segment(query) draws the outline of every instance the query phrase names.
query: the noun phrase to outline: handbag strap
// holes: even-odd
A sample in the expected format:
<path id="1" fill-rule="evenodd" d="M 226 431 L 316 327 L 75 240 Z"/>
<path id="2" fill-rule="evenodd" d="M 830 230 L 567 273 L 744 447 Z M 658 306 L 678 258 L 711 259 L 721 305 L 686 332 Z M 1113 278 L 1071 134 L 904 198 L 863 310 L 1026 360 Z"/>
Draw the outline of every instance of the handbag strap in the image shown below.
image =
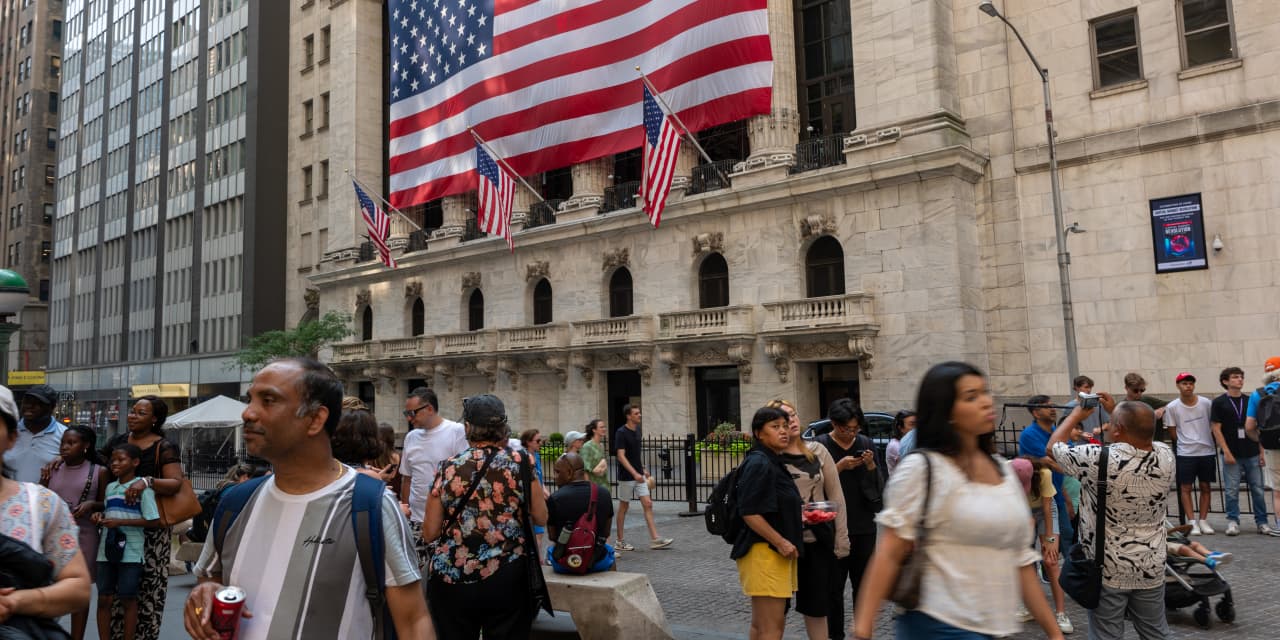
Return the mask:
<path id="1" fill-rule="evenodd" d="M 917 452 L 924 458 L 926 468 L 925 493 L 920 518 L 917 525 L 916 536 L 916 549 L 922 549 L 927 542 L 928 532 L 927 521 L 931 499 L 932 489 L 932 466 L 930 458 L 924 450 L 916 450 L 911 453 Z"/>
<path id="2" fill-rule="evenodd" d="M 96 466 L 92 462 L 88 462 L 89 468 L 84 488 L 77 504 L 73 509 L 77 508 L 86 502 L 90 494 L 95 476 L 96 476 Z"/>
<path id="3" fill-rule="evenodd" d="M 1094 560 L 1097 567 L 1102 570 L 1105 559 L 1103 554 L 1106 513 L 1107 488 L 1108 484 L 1107 475 L 1108 469 L 1109 447 L 1105 445 L 1101 448 L 1099 462 L 1099 479 L 1097 491 L 1097 502 L 1095 514 L 1095 545 Z"/>
<path id="4" fill-rule="evenodd" d="M 489 452 L 483 464 L 478 470 L 472 480 L 467 490 L 460 500 L 440 531 L 440 535 L 444 536 L 448 530 L 456 524 L 467 504 L 479 485 L 497 452 L 496 448 Z"/>

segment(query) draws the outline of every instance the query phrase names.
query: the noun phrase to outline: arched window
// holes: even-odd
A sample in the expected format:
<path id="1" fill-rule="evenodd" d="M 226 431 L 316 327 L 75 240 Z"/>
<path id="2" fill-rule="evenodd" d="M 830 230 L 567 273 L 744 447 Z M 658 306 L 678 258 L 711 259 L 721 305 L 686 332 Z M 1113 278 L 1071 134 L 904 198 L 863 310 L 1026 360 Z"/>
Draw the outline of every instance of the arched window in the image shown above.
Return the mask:
<path id="1" fill-rule="evenodd" d="M 484 329 L 484 299 L 482 293 L 478 288 L 471 293 L 468 305 L 468 330 L 473 331 Z"/>
<path id="2" fill-rule="evenodd" d="M 703 309 L 712 308 L 729 306 L 729 277 L 727 263 L 722 255 L 718 253 L 712 253 L 705 258 L 699 268 L 699 307 Z"/>
<path id="3" fill-rule="evenodd" d="M 633 315 L 633 284 L 631 275 L 628 269 L 624 267 L 618 269 L 611 277 L 609 287 L 609 317 L 623 317 Z"/>
<path id="4" fill-rule="evenodd" d="M 553 320 L 552 288 L 547 278 L 542 278 L 535 286 L 533 293 L 533 324 L 537 325 L 550 324 Z"/>
<path id="5" fill-rule="evenodd" d="M 362 311 L 361 320 L 361 341 L 371 341 L 373 338 L 373 314 L 370 306 L 366 306 Z"/>
<path id="6" fill-rule="evenodd" d="M 411 311 L 411 336 L 420 336 L 424 334 L 425 330 L 425 313 L 424 304 L 421 298 L 415 298 Z"/>
<path id="7" fill-rule="evenodd" d="M 818 297 L 843 294 L 845 290 L 845 281 L 843 251 L 839 242 L 831 236 L 824 236 L 815 241 L 809 249 L 806 258 L 807 297 Z"/>

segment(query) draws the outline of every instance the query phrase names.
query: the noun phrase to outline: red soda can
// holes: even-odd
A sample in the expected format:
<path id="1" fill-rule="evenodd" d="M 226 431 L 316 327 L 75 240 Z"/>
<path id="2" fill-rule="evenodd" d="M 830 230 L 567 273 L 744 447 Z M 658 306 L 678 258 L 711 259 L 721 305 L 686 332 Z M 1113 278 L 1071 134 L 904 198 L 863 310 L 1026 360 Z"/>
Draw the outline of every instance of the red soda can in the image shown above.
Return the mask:
<path id="1" fill-rule="evenodd" d="M 241 612 L 245 604 L 246 594 L 243 589 L 233 586 L 226 586 L 216 592 L 213 600 L 210 620 L 212 627 L 218 632 L 220 640 L 234 640 L 241 617 Z"/>

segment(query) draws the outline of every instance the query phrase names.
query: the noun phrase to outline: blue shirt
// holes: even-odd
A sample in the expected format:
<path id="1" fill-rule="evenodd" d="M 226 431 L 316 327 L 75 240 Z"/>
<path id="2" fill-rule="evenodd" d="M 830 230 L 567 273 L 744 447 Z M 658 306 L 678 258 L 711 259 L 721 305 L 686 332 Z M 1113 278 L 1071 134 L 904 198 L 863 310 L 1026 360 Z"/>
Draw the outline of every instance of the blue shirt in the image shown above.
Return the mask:
<path id="1" fill-rule="evenodd" d="M 914 429 L 905 435 L 899 440 L 899 461 L 906 457 L 906 455 L 916 448 L 916 438 L 917 430 Z"/>
<path id="2" fill-rule="evenodd" d="M 129 505 L 125 499 L 126 486 L 117 481 L 113 481 L 108 486 L 105 493 L 105 503 L 104 518 L 128 520 L 129 519 L 158 520 L 159 515 L 153 490 L 149 488 L 143 490 L 137 503 Z M 144 537 L 144 528 L 135 526 L 120 526 L 115 528 L 126 536 L 125 550 L 120 563 L 141 563 L 143 559 Z M 102 563 L 107 561 L 105 553 L 108 530 L 104 529 L 99 545 L 97 560 Z"/>
<path id="3" fill-rule="evenodd" d="M 1255 389 L 1250 396 L 1246 413 L 1246 417 L 1257 419 L 1257 408 L 1262 396 Z M 1264 389 L 1268 395 L 1272 395 L 1280 390 L 1280 381 L 1276 381 L 1265 385 Z"/>
<path id="4" fill-rule="evenodd" d="M 1034 422 L 1022 430 L 1019 440 L 1019 455 L 1039 459 L 1047 456 L 1047 448 L 1052 432 L 1047 431 L 1038 424 Z M 1064 475 L 1055 471 L 1052 474 L 1052 482 L 1060 497 L 1062 496 Z"/>
<path id="5" fill-rule="evenodd" d="M 14 479 L 22 482 L 39 483 L 42 468 L 59 457 L 61 439 L 67 428 L 56 420 L 50 419 L 49 426 L 35 434 L 25 426 L 24 420 L 19 420 L 17 440 L 12 449 L 4 454 L 4 463 L 14 471 Z"/>

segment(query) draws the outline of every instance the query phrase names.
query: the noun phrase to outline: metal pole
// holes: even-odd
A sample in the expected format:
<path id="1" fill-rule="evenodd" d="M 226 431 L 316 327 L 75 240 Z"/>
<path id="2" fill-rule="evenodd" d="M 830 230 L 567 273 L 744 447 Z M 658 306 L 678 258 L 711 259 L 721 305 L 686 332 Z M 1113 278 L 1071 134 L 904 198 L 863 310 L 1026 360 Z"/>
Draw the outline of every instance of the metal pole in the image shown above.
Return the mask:
<path id="1" fill-rule="evenodd" d="M 539 203 L 546 203 L 541 194 L 535 189 L 517 172 L 513 170 L 503 157 L 496 153 L 485 140 L 476 133 L 473 128 L 467 128 L 473 137 L 497 163 L 504 167 L 509 174 L 514 177 L 531 193 L 538 199 Z"/>
<path id="2" fill-rule="evenodd" d="M 716 171 L 727 186 L 730 182 L 728 177 L 713 161 L 689 129 L 680 119 L 675 110 L 670 107 L 661 94 L 652 84 L 638 65 L 635 70 L 640 74 L 643 83 L 654 97 L 679 126 L 683 135 L 691 142 L 700 154 Z"/>
<path id="3" fill-rule="evenodd" d="M 377 193 L 377 191 L 370 188 L 357 178 L 351 170 L 343 170 L 349 177 L 363 188 L 365 192 L 371 195 L 379 201 L 390 211 L 395 213 L 404 220 L 417 231 L 422 231 L 421 227 L 405 214 L 398 209 L 392 206 L 387 200 Z"/>
<path id="4" fill-rule="evenodd" d="M 684 469 L 685 491 L 688 509 L 678 515 L 685 517 L 701 515 L 702 511 L 697 506 L 696 481 L 695 476 L 696 472 L 694 456 L 695 444 L 695 435 L 687 434 L 683 449 L 684 453 Z"/>

